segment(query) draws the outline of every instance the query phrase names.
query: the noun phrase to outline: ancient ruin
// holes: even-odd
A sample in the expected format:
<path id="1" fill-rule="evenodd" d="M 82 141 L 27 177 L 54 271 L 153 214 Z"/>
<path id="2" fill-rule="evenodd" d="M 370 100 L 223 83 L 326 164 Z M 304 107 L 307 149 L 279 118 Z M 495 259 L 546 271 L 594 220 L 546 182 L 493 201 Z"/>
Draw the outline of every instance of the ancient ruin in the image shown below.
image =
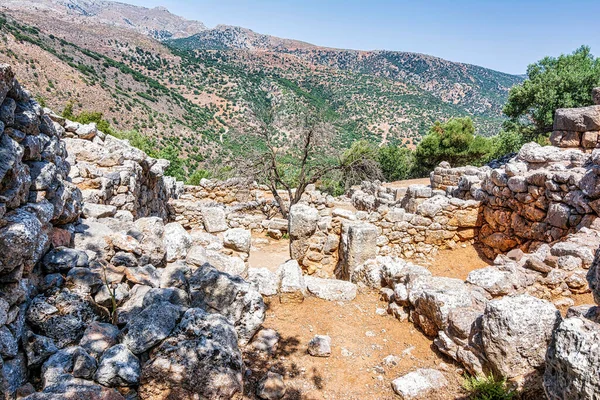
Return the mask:
<path id="1" fill-rule="evenodd" d="M 95 125 L 69 121 L 40 106 L 17 81 L 9 65 L 0 65 L 0 391 L 6 399 L 219 399 L 241 397 L 248 379 L 256 384 L 255 395 L 265 400 L 285 397 L 287 377 L 273 371 L 249 378 L 244 349 L 268 353 L 279 341 L 278 332 L 262 328 L 271 301 L 297 305 L 312 296 L 329 302 L 352 302 L 359 293 L 376 293 L 387 301 L 387 312 L 403 323 L 413 323 L 451 363 L 472 375 L 491 374 L 508 379 L 528 399 L 593 399 L 600 393 L 600 315 L 595 304 L 576 305 L 575 297 L 590 292 L 600 302 L 600 141 L 600 105 L 557 111 L 551 147 L 529 143 L 505 163 L 496 167 L 452 167 L 445 162 L 431 173 L 431 184 L 396 188 L 369 181 L 336 199 L 310 187 L 301 202 L 291 208 L 289 221 L 281 218 L 268 189 L 236 178 L 228 181 L 203 180 L 200 186 L 186 186 L 163 174 L 169 162 L 152 158 L 125 142 L 99 131 Z M 469 272 L 466 280 L 434 275 L 425 266 L 439 251 L 474 246 L 494 263 Z M 440 369 L 420 368 L 405 375 L 381 378 L 403 399 L 424 398 L 446 386 L 450 374 Z M 258 239 L 289 240 L 292 258 L 270 268 L 250 267 L 249 260 Z M 312 357 L 330 357 L 338 339 L 317 331 L 312 341 L 301 344 Z M 383 363 L 396 363 L 392 355 Z"/>

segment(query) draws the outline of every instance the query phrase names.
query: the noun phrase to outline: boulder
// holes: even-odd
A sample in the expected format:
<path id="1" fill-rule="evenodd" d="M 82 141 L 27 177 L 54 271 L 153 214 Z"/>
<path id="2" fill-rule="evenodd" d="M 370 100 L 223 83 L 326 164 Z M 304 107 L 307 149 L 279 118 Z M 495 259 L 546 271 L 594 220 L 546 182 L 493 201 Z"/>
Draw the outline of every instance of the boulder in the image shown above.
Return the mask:
<path id="1" fill-rule="evenodd" d="M 172 262 L 178 259 L 185 259 L 188 250 L 192 244 L 192 238 L 180 224 L 176 222 L 174 222 L 164 225 L 164 232 L 163 241 L 166 251 L 166 256 L 167 262 Z"/>
<path id="2" fill-rule="evenodd" d="M 86 253 L 81 250 L 63 247 L 58 247 L 49 251 L 43 258 L 43 264 L 44 268 L 47 273 L 60 272 L 66 272 L 75 267 L 88 267 L 88 257 Z"/>
<path id="3" fill-rule="evenodd" d="M 494 300 L 487 303 L 482 319 L 482 341 L 483 349 L 493 372 L 503 377 L 512 378 L 530 374 L 544 366 L 545 355 L 554 330 L 561 321 L 560 313 L 552 303 L 527 295 L 516 295 Z"/>
<path id="4" fill-rule="evenodd" d="M 181 313 L 181 308 L 166 302 L 159 302 L 151 305 L 132 318 L 123 329 L 121 342 L 134 354 L 140 354 L 150 349 L 168 336 L 176 325 Z"/>
<path id="5" fill-rule="evenodd" d="M 289 232 L 291 240 L 310 237 L 315 231 L 317 227 L 317 223 L 319 219 L 319 215 L 317 209 L 303 204 L 295 204 L 290 208 L 289 215 Z"/>
<path id="6" fill-rule="evenodd" d="M 248 282 L 253 285 L 260 294 L 264 296 L 273 296 L 277 294 L 279 289 L 280 284 L 278 279 L 278 275 L 271 271 L 266 268 L 248 268 Z"/>
<path id="7" fill-rule="evenodd" d="M 81 340 L 80 340 L 79 345 L 91 355 L 96 358 L 100 357 L 104 352 L 104 351 L 113 346 L 117 343 L 117 338 L 120 330 L 115 326 L 107 323 L 96 322 L 92 322 L 86 329 Z"/>
<path id="8" fill-rule="evenodd" d="M 304 277 L 304 278 L 308 291 L 314 296 L 327 301 L 351 301 L 356 297 L 357 289 L 356 285 L 348 281 L 345 281 L 333 279 L 325 279 L 308 276 Z"/>
<path id="9" fill-rule="evenodd" d="M 582 132 L 591 131 L 596 131 L 600 130 L 600 106 L 596 105 L 591 106 L 576 108 L 564 108 L 555 110 L 554 125 L 553 130 Z"/>
<path id="10" fill-rule="evenodd" d="M 245 344 L 249 341 L 260 327 L 265 317 L 266 306 L 259 292 L 250 284 L 238 276 L 233 276 L 219 271 L 207 264 L 193 272 L 189 280 L 191 299 L 191 306 L 202 308 L 211 313 L 219 313 L 228 318 L 235 327 L 238 334 L 240 343 Z"/>
<path id="11" fill-rule="evenodd" d="M 256 333 L 251 342 L 250 345 L 254 350 L 265 352 L 269 354 L 273 354 L 277 348 L 280 339 L 280 335 L 275 330 L 271 329 L 262 329 Z"/>
<path id="12" fill-rule="evenodd" d="M 117 210 L 116 206 L 110 205 L 97 204 L 86 202 L 83 204 L 82 214 L 84 218 L 101 218 L 112 217 L 116 214 Z"/>
<path id="13" fill-rule="evenodd" d="M 563 320 L 556 330 L 546 356 L 546 367 L 544 377 L 544 389 L 549 400 L 563 400 L 592 399 L 600 393 L 600 352 L 596 351 L 600 338 L 600 325 L 583 317 L 573 317 Z"/>
<path id="14" fill-rule="evenodd" d="M 43 364 L 42 371 L 42 375 L 44 387 L 58 383 L 63 377 L 63 375 L 68 374 L 76 378 L 81 378 L 88 379 L 92 377 L 96 369 L 97 365 L 96 360 L 83 349 L 78 346 L 73 346 L 58 351 L 54 354 Z"/>
<path id="15" fill-rule="evenodd" d="M 210 265 L 214 267 L 218 270 L 232 275 L 238 275 L 243 277 L 247 277 L 247 266 L 241 258 L 236 256 L 228 256 L 217 251 L 211 250 L 207 250 L 206 253 L 207 260 Z"/>
<path id="16" fill-rule="evenodd" d="M 428 399 L 432 394 L 448 385 L 447 381 L 443 374 L 437 370 L 431 369 L 418 369 L 417 371 L 411 372 L 396 379 L 392 383 L 392 387 L 394 391 L 402 400 L 423 399 Z"/>
<path id="17" fill-rule="evenodd" d="M 118 344 L 106 350 L 101 357 L 94 378 L 95 381 L 105 386 L 112 387 L 133 386 L 139 384 L 140 372 L 140 363 L 137 357 L 123 344 Z"/>
<path id="18" fill-rule="evenodd" d="M 241 354 L 237 344 L 237 337 L 234 327 L 227 318 L 217 314 L 210 314 L 198 308 L 188 309 L 173 334 L 154 350 L 149 361 L 144 363 L 139 391 L 140 398 L 160 400 L 177 399 L 181 400 L 214 399 L 228 399 L 241 392 L 243 385 L 242 374 L 244 367 Z"/>
<path id="19" fill-rule="evenodd" d="M 223 237 L 224 246 L 232 249 L 239 252 L 248 253 L 250 252 L 251 242 L 251 235 L 250 231 L 242 228 L 234 228 L 228 230 L 224 232 Z"/>
<path id="20" fill-rule="evenodd" d="M 88 325 L 95 321 L 103 318 L 107 316 L 107 310 L 97 306 L 93 300 L 88 296 L 78 293 L 72 292 L 67 289 L 62 290 L 49 296 L 39 295 L 32 300 L 31 305 L 27 311 L 27 322 L 41 333 L 46 336 L 54 340 L 57 346 L 61 348 L 79 341 Z"/>
<path id="21" fill-rule="evenodd" d="M 220 207 L 207 207 L 202 209 L 202 216 L 204 224 L 205 230 L 210 233 L 216 233 L 226 231 L 229 227 L 227 223 L 224 209 Z"/>
<path id="22" fill-rule="evenodd" d="M 593 295 L 594 299 L 596 303 L 600 304 L 600 247 L 596 251 L 594 259 L 589 269 L 586 277 L 591 291 Z"/>

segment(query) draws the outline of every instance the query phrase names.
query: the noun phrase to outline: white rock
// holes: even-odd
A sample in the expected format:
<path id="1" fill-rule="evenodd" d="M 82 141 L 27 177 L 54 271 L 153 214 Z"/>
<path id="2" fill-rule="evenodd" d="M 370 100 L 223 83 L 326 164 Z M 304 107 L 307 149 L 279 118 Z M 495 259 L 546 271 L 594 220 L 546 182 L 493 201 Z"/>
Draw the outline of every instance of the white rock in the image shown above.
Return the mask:
<path id="1" fill-rule="evenodd" d="M 446 379 L 442 373 L 433 369 L 419 369 L 394 380 L 392 383 L 392 387 L 395 393 L 399 395 L 402 400 L 421 399 L 425 399 L 434 391 L 445 387 L 448 383 Z"/>

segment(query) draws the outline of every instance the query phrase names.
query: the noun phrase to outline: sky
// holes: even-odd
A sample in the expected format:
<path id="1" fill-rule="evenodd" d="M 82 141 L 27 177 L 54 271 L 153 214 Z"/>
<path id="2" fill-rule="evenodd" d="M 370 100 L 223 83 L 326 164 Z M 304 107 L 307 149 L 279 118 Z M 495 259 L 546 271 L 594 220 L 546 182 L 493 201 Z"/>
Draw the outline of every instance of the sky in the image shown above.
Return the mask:
<path id="1" fill-rule="evenodd" d="M 210 28 L 218 24 L 241 26 L 260 33 L 304 41 L 321 46 L 366 50 L 392 50 L 424 53 L 449 60 L 474 64 L 513 74 L 524 74 L 528 65 L 548 55 L 553 56 L 571 52 L 583 44 L 590 46 L 593 54 L 600 56 L 600 0 L 456 0 L 452 1 L 432 0 L 345 0 L 257 0 L 253 1 L 233 0 L 119 0 L 127 3 L 148 7 L 165 6 L 173 13 L 187 18 L 201 21 Z"/>

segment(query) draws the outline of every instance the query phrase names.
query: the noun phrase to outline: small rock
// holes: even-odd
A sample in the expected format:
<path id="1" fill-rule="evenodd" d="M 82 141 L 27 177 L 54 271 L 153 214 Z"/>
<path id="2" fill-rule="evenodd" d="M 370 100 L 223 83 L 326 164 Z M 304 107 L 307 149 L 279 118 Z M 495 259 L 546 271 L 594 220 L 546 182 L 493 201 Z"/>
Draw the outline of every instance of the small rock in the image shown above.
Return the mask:
<path id="1" fill-rule="evenodd" d="M 438 390 L 446 386 L 448 383 L 446 379 L 442 373 L 433 369 L 420 369 L 396 379 L 392 382 L 392 387 L 395 393 L 399 395 L 402 400 L 421 399 L 426 399 L 433 391 Z"/>
<path id="2" fill-rule="evenodd" d="M 284 380 L 282 375 L 272 372 L 268 372 L 266 376 L 259 382 L 256 393 L 259 398 L 266 400 L 277 400 L 283 398 L 286 392 L 286 388 Z"/>
<path id="3" fill-rule="evenodd" d="M 308 352 L 311 356 L 322 357 L 329 357 L 331 354 L 331 337 L 324 335 L 317 335 L 308 343 Z"/>

